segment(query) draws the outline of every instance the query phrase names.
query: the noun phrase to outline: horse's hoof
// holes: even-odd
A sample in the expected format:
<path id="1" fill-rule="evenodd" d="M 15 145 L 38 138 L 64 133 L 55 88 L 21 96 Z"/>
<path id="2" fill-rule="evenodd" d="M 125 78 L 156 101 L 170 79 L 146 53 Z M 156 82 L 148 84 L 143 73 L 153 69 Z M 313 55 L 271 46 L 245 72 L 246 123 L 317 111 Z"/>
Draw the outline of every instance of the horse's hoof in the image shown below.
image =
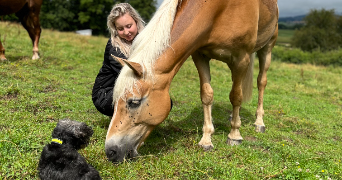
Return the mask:
<path id="1" fill-rule="evenodd" d="M 201 145 L 201 147 L 202 147 L 204 151 L 209 151 L 213 150 L 213 145 Z"/>
<path id="2" fill-rule="evenodd" d="M 242 139 L 236 140 L 228 138 L 227 140 L 227 144 L 232 146 L 236 145 L 240 145 L 241 144 L 243 140 Z"/>
<path id="3" fill-rule="evenodd" d="M 32 60 L 36 60 L 40 58 L 39 56 L 34 56 L 33 55 Z"/>
<path id="4" fill-rule="evenodd" d="M 255 125 L 255 131 L 258 132 L 264 133 L 266 128 L 265 127 L 264 125 Z"/>
<path id="5" fill-rule="evenodd" d="M 32 57 L 32 60 L 36 60 L 40 58 L 38 53 L 35 52 Z"/>

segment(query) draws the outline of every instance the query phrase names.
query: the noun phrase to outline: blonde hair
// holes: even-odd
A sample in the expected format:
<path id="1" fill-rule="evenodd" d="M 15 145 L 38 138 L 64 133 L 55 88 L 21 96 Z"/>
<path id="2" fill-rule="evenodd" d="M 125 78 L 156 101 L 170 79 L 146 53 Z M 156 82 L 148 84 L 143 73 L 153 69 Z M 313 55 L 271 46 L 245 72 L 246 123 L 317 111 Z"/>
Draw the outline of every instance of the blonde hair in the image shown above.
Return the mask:
<path id="1" fill-rule="evenodd" d="M 128 58 L 130 55 L 130 50 L 131 42 L 126 41 L 126 40 L 119 37 L 118 34 L 117 30 L 115 26 L 115 20 L 120 17 L 126 14 L 127 13 L 133 18 L 137 25 L 137 29 L 139 34 L 144 28 L 145 23 L 141 17 L 137 12 L 130 4 L 126 3 L 120 3 L 115 5 L 114 6 L 108 16 L 107 21 L 108 30 L 109 30 L 111 34 L 111 38 L 112 46 L 116 48 L 118 48 L 119 47 L 121 52 Z"/>
<path id="2" fill-rule="evenodd" d="M 154 70 L 153 68 L 156 61 L 162 54 L 167 48 L 173 48 L 170 46 L 171 38 L 171 31 L 173 24 L 175 15 L 177 11 L 177 6 L 181 4 L 183 0 L 164 0 L 163 2 L 150 21 L 143 31 L 136 37 L 132 45 L 131 50 L 132 53 L 128 60 L 134 62 L 139 63 L 144 69 L 144 74 L 142 78 L 150 80 L 154 83 L 155 81 Z M 139 80 L 130 68 L 126 64 L 122 69 L 116 81 L 113 92 L 113 104 L 120 99 L 126 100 L 126 94 L 128 93 L 135 94 L 133 90 L 135 88 L 140 94 L 140 89 L 141 85 L 139 82 Z"/>

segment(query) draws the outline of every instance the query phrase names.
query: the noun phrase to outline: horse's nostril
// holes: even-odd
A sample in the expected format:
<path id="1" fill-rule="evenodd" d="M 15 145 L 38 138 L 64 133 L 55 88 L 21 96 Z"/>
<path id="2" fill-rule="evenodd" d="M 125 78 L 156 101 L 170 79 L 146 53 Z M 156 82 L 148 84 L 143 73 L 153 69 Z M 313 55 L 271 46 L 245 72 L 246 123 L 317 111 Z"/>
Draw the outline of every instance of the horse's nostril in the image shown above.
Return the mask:
<path id="1" fill-rule="evenodd" d="M 129 150 L 127 153 L 127 157 L 129 158 L 133 158 L 133 150 Z"/>
<path id="2" fill-rule="evenodd" d="M 106 149 L 106 154 L 109 160 L 112 161 L 117 161 L 119 154 L 119 148 L 116 146 Z"/>
<path id="3" fill-rule="evenodd" d="M 112 150 L 109 152 L 110 157 L 111 156 L 116 156 L 117 152 L 118 151 Z"/>

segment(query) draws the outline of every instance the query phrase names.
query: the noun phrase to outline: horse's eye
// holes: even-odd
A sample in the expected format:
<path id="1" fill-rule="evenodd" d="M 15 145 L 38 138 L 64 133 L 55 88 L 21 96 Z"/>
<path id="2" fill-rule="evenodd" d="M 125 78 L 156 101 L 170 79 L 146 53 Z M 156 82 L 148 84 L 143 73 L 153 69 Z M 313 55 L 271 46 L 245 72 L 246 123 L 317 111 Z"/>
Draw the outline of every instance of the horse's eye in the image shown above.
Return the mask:
<path id="1" fill-rule="evenodd" d="M 128 104 L 129 108 L 138 108 L 141 104 L 141 100 L 140 100 L 130 99 L 132 100 L 128 100 Z"/>

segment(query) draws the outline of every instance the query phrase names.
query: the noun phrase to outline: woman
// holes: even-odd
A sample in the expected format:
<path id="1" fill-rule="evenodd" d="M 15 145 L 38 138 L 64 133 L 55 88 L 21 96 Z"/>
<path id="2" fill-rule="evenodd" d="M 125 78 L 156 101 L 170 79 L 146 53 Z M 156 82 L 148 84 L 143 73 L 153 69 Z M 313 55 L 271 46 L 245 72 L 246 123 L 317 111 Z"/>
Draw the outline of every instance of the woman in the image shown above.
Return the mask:
<path id="1" fill-rule="evenodd" d="M 124 59 L 128 59 L 130 52 L 130 47 L 132 42 L 139 32 L 141 32 L 144 27 L 144 22 L 140 16 L 136 11 L 130 4 L 126 3 L 121 3 L 114 6 L 111 11 L 108 17 L 107 21 L 107 25 L 110 32 L 111 36 L 108 41 L 105 49 L 104 58 L 103 64 L 96 78 L 92 93 L 92 99 L 94 104 L 98 111 L 105 115 L 109 116 L 113 116 L 114 110 L 112 105 L 113 89 L 116 79 L 122 67 L 120 63 L 113 59 L 112 55 Z"/>

